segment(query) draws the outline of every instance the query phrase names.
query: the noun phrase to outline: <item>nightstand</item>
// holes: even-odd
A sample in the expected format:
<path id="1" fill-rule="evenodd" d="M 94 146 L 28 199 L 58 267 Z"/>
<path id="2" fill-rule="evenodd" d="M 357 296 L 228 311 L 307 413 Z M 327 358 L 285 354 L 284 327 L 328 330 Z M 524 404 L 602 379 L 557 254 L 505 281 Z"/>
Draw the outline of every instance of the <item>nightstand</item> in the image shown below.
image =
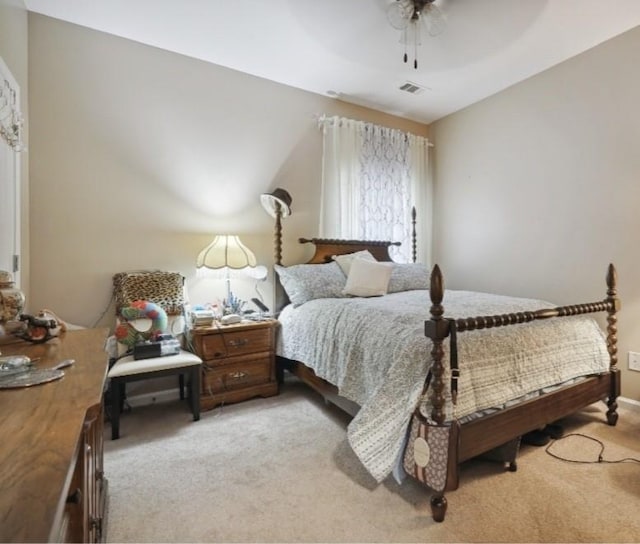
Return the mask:
<path id="1" fill-rule="evenodd" d="M 257 396 L 266 397 L 275 395 L 279 392 L 275 374 L 275 333 L 277 325 L 276 319 L 258 322 L 249 321 L 228 325 L 217 324 L 210 327 L 195 328 L 191 331 L 195 352 L 202 360 L 202 389 L 200 399 L 200 411 L 209 410 L 220 404 L 235 403 Z"/>

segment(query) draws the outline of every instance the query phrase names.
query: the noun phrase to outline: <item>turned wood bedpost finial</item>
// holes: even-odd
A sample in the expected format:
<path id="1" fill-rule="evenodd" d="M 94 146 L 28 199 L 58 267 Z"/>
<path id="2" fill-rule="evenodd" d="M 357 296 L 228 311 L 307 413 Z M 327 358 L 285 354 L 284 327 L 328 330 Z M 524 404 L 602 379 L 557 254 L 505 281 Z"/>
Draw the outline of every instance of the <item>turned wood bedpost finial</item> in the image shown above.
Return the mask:
<path id="1" fill-rule="evenodd" d="M 620 308 L 620 300 L 617 296 L 617 273 L 614 266 L 611 262 L 608 267 L 606 279 L 607 287 L 607 296 L 606 300 L 609 304 L 609 308 L 607 311 L 607 345 L 610 358 L 611 367 L 616 367 L 618 358 L 617 355 L 617 313 Z"/>
<path id="2" fill-rule="evenodd" d="M 430 296 L 432 304 L 430 310 L 431 318 L 425 322 L 425 333 L 432 341 L 431 359 L 432 389 L 431 401 L 433 406 L 431 416 L 433 420 L 440 424 L 444 423 L 445 417 L 444 407 L 445 403 L 443 374 L 444 370 L 443 360 L 444 356 L 443 341 L 449 334 L 449 322 L 443 318 L 444 310 L 442 303 L 444 292 L 444 284 L 442 274 L 438 265 L 434 265 L 430 279 Z"/>
<path id="3" fill-rule="evenodd" d="M 412 262 L 416 263 L 417 259 L 417 243 L 416 220 L 416 208 L 414 205 L 411 212 L 412 234 Z"/>
<path id="4" fill-rule="evenodd" d="M 281 225 L 282 211 L 281 206 L 279 202 L 275 202 L 275 220 L 274 243 L 274 259 L 276 264 L 281 265 L 282 263 L 282 223 Z"/>
<path id="5" fill-rule="evenodd" d="M 441 303 L 443 299 L 444 289 L 443 277 L 440 269 L 437 264 L 433 267 L 430 279 L 430 288 L 429 292 L 432 305 L 431 312 L 433 316 L 434 306 L 438 306 L 442 309 Z M 442 312 L 438 315 L 442 316 Z"/>

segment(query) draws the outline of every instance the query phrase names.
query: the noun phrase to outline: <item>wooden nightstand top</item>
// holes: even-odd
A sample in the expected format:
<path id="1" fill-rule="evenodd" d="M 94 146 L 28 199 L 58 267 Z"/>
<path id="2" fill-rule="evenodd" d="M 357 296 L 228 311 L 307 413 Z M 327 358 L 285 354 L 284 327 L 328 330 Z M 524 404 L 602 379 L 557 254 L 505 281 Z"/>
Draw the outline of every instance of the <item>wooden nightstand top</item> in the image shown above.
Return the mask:
<path id="1" fill-rule="evenodd" d="M 230 324 L 226 325 L 215 322 L 212 326 L 202 327 L 198 327 L 191 329 L 191 335 L 206 335 L 222 333 L 226 333 L 243 330 L 263 328 L 270 328 L 277 325 L 278 321 L 274 319 L 266 319 L 262 321 L 245 320 L 239 323 Z"/>

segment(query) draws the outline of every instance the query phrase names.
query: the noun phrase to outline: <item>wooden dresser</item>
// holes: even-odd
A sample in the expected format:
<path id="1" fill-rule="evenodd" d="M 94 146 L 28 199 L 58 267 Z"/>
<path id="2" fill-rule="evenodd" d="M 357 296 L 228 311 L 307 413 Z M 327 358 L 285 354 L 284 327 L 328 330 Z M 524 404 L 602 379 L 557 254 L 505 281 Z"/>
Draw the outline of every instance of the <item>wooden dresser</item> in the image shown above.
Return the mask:
<path id="1" fill-rule="evenodd" d="M 102 399 L 107 367 L 107 356 L 104 350 L 104 342 L 108 332 L 107 328 L 68 331 L 60 337 L 43 344 L 18 343 L 0 344 L 2 355 L 23 354 L 38 360 L 34 366 L 41 368 L 51 367 L 65 359 L 74 359 L 76 363 L 65 369 L 65 377 L 52 382 L 20 389 L 0 389 L 0 542 L 96 542 L 102 540 L 106 505 L 107 482 L 103 474 L 103 418 Z"/>
<path id="2" fill-rule="evenodd" d="M 203 411 L 211 409 L 220 404 L 233 403 L 259 396 L 266 397 L 278 394 L 278 386 L 275 375 L 275 333 L 277 321 L 270 320 L 261 322 L 243 322 L 237 324 L 195 328 L 191 331 L 196 354 L 203 360 L 202 369 L 202 389 L 200 399 L 200 406 Z"/>

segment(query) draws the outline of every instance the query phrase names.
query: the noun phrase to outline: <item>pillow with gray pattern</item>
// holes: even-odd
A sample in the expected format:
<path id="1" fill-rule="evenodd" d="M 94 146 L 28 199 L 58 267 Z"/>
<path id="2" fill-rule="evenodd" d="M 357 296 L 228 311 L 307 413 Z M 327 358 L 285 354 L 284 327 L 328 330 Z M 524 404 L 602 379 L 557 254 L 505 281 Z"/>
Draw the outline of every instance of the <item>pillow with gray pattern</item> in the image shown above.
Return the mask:
<path id="1" fill-rule="evenodd" d="M 422 290 L 429 289 L 430 285 L 430 272 L 424 264 L 416 263 L 393 263 L 393 267 L 388 287 L 388 293 L 392 293 L 411 290 Z"/>
<path id="2" fill-rule="evenodd" d="M 293 306 L 299 306 L 311 300 L 322 298 L 344 298 L 345 296 L 342 292 L 345 286 L 346 278 L 338 264 L 334 261 L 324 264 L 302 264 L 285 267 L 276 264 L 274 267 L 287 294 Z"/>

